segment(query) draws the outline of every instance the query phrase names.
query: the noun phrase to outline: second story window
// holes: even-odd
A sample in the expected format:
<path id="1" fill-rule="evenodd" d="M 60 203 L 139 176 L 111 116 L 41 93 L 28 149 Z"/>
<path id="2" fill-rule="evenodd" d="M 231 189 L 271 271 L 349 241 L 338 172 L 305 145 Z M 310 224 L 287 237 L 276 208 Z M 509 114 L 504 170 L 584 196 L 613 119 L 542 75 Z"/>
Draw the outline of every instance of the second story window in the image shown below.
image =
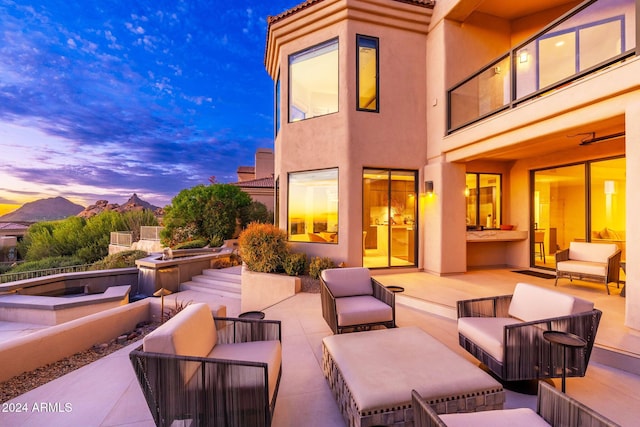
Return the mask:
<path id="1" fill-rule="evenodd" d="M 378 112 L 378 100 L 379 82 L 378 75 L 379 71 L 378 60 L 378 38 L 371 37 L 360 35 L 356 35 L 357 51 L 356 64 L 357 72 L 356 76 L 357 80 L 357 109 L 360 110 Z"/>
<path id="2" fill-rule="evenodd" d="M 276 82 L 274 91 L 275 91 L 274 97 L 275 101 L 274 112 L 274 135 L 277 136 L 279 132 L 280 128 L 280 119 L 281 97 L 280 93 L 281 89 L 280 79 L 280 75 L 278 72 L 278 76 Z"/>
<path id="3" fill-rule="evenodd" d="M 338 61 L 338 38 L 320 44 L 289 56 L 289 122 L 293 122 L 333 113 L 338 112 L 338 76 L 339 72 Z"/>

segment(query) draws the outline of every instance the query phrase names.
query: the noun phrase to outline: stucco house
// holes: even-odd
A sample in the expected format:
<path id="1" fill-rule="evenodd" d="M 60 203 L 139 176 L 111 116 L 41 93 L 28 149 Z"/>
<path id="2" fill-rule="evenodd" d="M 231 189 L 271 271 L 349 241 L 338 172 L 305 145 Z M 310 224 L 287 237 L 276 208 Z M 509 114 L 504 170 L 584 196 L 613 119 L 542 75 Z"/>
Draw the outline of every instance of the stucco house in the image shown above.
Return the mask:
<path id="1" fill-rule="evenodd" d="M 575 241 L 614 241 L 622 250 L 626 268 L 626 325 L 640 331 L 640 222 L 634 221 L 635 206 L 640 207 L 640 192 L 626 191 L 640 181 L 640 115 L 640 62 L 636 56 L 639 34 L 637 4 L 634 0 L 540 1 L 485 0 L 310 0 L 268 19 L 265 65 L 274 82 L 276 222 L 287 231 L 290 242 L 310 255 L 327 256 L 351 266 L 418 269 L 438 275 L 462 273 L 475 268 L 504 266 L 554 271 L 554 253 Z"/>

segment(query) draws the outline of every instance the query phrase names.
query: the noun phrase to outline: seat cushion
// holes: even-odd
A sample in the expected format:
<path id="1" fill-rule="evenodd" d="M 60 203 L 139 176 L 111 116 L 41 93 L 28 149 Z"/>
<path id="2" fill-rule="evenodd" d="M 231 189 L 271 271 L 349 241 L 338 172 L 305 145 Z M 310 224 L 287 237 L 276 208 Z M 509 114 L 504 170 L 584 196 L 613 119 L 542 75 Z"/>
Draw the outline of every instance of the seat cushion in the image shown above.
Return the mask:
<path id="1" fill-rule="evenodd" d="M 346 268 L 326 269 L 321 272 L 322 278 L 333 295 L 337 298 L 346 296 L 365 295 L 373 295 L 373 289 L 370 274 L 368 268 L 356 267 Z"/>
<path id="2" fill-rule="evenodd" d="M 570 242 L 569 251 L 569 259 L 574 260 L 592 262 L 607 262 L 608 257 L 614 254 L 619 249 L 615 243 L 600 243 L 578 242 Z"/>
<path id="3" fill-rule="evenodd" d="M 269 400 L 271 401 L 274 395 L 278 377 L 281 368 L 282 356 L 281 342 L 276 339 L 271 341 L 259 341 L 216 345 L 208 356 L 209 358 L 243 361 L 267 363 L 268 378 L 269 384 Z M 245 376 L 247 377 L 233 379 L 236 386 L 251 386 L 252 376 Z"/>
<path id="4" fill-rule="evenodd" d="M 593 310 L 593 303 L 579 298 L 546 288 L 525 283 L 518 283 L 515 288 L 508 312 L 510 316 L 515 317 L 524 321 L 533 321 L 570 315 Z"/>
<path id="5" fill-rule="evenodd" d="M 162 325 L 143 338 L 143 351 L 150 352 L 188 356 L 205 357 L 211 352 L 217 342 L 217 332 L 209 305 L 202 303 L 190 304 Z M 185 385 L 198 367 L 197 363 L 182 364 L 182 378 Z"/>
<path id="6" fill-rule="evenodd" d="M 507 325 L 521 323 L 521 321 L 515 318 L 475 317 L 463 317 L 458 319 L 458 332 L 466 337 L 484 350 L 499 362 L 502 362 L 504 357 L 504 327 Z"/>
<path id="7" fill-rule="evenodd" d="M 478 427 L 538 427 L 551 426 L 546 421 L 530 408 L 518 408 L 516 409 L 498 410 L 484 411 L 469 413 L 445 414 L 439 415 L 442 421 L 449 427 L 467 427 L 471 426 Z"/>
<path id="8" fill-rule="evenodd" d="M 392 307 L 379 300 L 372 296 L 365 295 L 363 296 L 357 296 L 336 298 L 336 311 L 338 319 L 338 325 L 343 327 L 346 326 L 393 321 L 393 312 Z"/>
<path id="9" fill-rule="evenodd" d="M 568 261 L 564 261 L 558 262 L 556 267 L 557 271 L 580 274 L 579 273 L 592 275 L 605 277 L 607 272 L 607 263 L 570 260 Z"/>

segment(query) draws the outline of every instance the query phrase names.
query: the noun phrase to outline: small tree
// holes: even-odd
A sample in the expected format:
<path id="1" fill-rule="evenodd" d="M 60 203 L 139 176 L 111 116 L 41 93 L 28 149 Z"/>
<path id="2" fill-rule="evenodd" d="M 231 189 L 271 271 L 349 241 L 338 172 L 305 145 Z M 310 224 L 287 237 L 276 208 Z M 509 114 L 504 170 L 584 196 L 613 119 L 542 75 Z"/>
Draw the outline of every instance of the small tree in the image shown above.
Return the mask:
<path id="1" fill-rule="evenodd" d="M 208 186 L 199 185 L 189 189 L 182 190 L 165 210 L 164 222 L 165 228 L 162 234 L 164 243 L 171 246 L 182 241 L 202 238 L 210 242 L 211 246 L 220 246 L 225 239 L 230 239 L 237 236 L 236 231 L 242 219 L 242 210 L 251 203 L 250 197 L 238 187 L 230 184 L 213 184 Z"/>

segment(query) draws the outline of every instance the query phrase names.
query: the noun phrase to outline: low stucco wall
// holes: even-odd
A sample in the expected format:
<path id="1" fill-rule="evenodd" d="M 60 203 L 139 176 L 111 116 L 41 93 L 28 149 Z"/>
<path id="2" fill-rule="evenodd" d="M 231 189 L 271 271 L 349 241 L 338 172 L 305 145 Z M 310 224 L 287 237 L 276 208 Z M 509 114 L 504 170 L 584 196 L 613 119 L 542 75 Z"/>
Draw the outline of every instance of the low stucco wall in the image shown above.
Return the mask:
<path id="1" fill-rule="evenodd" d="M 41 330 L 0 344 L 0 381 L 4 381 L 17 375 L 57 361 L 89 348 L 96 344 L 107 342 L 126 332 L 134 330 L 137 324 L 149 320 L 149 301 L 143 300 L 129 304 Z"/>
<path id="2" fill-rule="evenodd" d="M 253 272 L 249 270 L 244 266 L 242 270 L 241 283 L 241 308 L 242 312 L 251 311 L 260 311 L 293 296 L 297 293 L 301 291 L 301 279 L 298 277 L 276 274 Z"/>

